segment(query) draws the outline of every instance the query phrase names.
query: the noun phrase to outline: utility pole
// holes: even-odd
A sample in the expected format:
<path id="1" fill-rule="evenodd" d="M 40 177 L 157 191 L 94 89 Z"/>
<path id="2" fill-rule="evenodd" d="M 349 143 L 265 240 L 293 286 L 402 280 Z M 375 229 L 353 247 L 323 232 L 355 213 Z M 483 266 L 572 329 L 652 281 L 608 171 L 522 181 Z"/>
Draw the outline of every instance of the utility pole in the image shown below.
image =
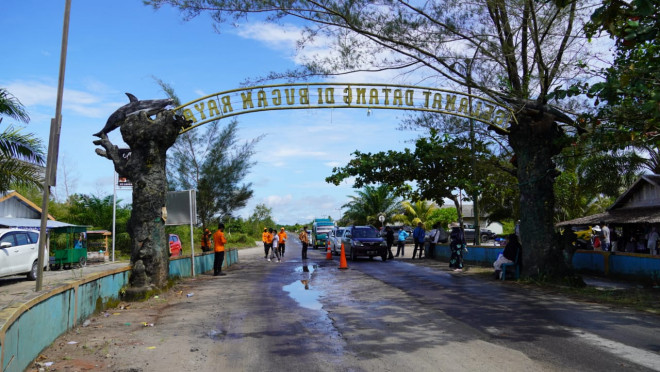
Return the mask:
<path id="1" fill-rule="evenodd" d="M 471 197 L 473 201 L 474 227 L 475 232 L 474 241 L 475 245 L 481 244 L 480 231 L 479 208 L 478 200 L 479 196 L 478 188 L 477 187 L 476 166 L 475 141 L 474 120 L 472 117 L 472 91 L 471 87 L 472 83 L 471 77 L 472 65 L 480 48 L 478 46 L 472 59 L 467 64 L 466 68 L 467 76 L 470 117 L 469 119 L 470 127 L 470 143 L 472 159 L 471 160 L 472 173 L 471 175 L 473 190 Z"/>
<path id="2" fill-rule="evenodd" d="M 50 187 L 56 185 L 57 162 L 59 150 L 59 143 L 61 124 L 61 114 L 66 58 L 68 39 L 69 20 L 71 0 L 66 0 L 64 16 L 62 40 L 59 76 L 55 118 L 51 120 L 51 122 L 46 170 L 44 180 L 39 245 L 37 278 L 35 291 L 39 292 L 42 288 L 43 278 L 43 269 L 45 258 L 45 248 L 48 237 L 47 227 L 48 209 L 48 204 L 50 193 Z"/>

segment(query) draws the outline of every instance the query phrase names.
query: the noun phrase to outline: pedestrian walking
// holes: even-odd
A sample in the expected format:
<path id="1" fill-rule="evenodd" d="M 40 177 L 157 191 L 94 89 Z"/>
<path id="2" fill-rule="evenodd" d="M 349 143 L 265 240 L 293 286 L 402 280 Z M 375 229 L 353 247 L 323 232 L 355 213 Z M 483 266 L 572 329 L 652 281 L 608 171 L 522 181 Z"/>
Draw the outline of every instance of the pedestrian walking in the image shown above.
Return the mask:
<path id="1" fill-rule="evenodd" d="M 386 232 L 386 240 L 388 255 L 388 259 L 392 259 L 394 257 L 392 252 L 392 248 L 394 240 L 394 234 L 392 228 L 388 225 L 385 230 Z"/>
<path id="2" fill-rule="evenodd" d="M 302 245 L 302 249 L 301 256 L 302 254 L 302 259 L 307 259 L 308 239 L 309 239 L 306 230 L 307 232 L 307 228 L 305 225 L 299 235 L 299 240 L 301 241 Z"/>
<path id="3" fill-rule="evenodd" d="M 264 247 L 264 253 L 265 251 L 264 259 L 267 259 L 269 249 L 268 242 L 269 239 L 268 238 L 269 233 L 268 232 L 268 228 L 264 228 L 262 235 L 262 239 Z"/>
<path id="4" fill-rule="evenodd" d="M 265 259 L 271 260 L 268 257 L 269 251 L 272 250 L 273 246 L 273 233 L 272 235 L 273 230 L 272 228 L 270 229 L 266 229 L 266 235 L 265 239 L 266 239 L 265 251 L 266 255 L 265 254 Z"/>
<path id="5" fill-rule="evenodd" d="M 414 259 L 417 252 L 419 251 L 418 259 L 421 259 L 424 251 L 425 235 L 425 231 L 421 221 L 417 223 L 417 227 L 413 230 L 413 234 L 414 248 L 412 259 Z"/>
<path id="6" fill-rule="evenodd" d="M 454 269 L 454 271 L 462 271 L 463 267 L 463 251 L 467 249 L 464 234 L 458 223 L 453 223 L 450 225 L 451 229 L 450 237 L 451 241 L 450 244 L 451 254 L 449 262 L 449 267 Z"/>
<path id="7" fill-rule="evenodd" d="M 280 231 L 278 234 L 279 241 L 278 244 L 280 252 L 280 256 L 283 258 L 285 251 L 285 244 L 288 237 L 284 227 L 281 227 Z"/>
<path id="8" fill-rule="evenodd" d="M 205 228 L 202 235 L 201 242 L 201 250 L 204 252 L 210 252 L 211 250 L 211 236 L 212 236 L 209 229 Z"/>
<path id="9" fill-rule="evenodd" d="M 227 275 L 221 271 L 224 259 L 226 239 L 223 232 L 225 227 L 223 223 L 218 223 L 218 230 L 213 234 L 214 248 L 215 255 L 214 260 L 214 276 L 222 276 Z"/>
<path id="10" fill-rule="evenodd" d="M 601 243 L 601 247 L 603 251 L 610 251 L 610 229 L 604 221 L 600 221 L 599 225 L 600 225 L 601 230 L 599 235 L 600 237 Z"/>
<path id="11" fill-rule="evenodd" d="M 277 262 L 281 262 L 280 254 L 278 245 L 279 241 L 279 238 L 275 230 L 271 228 L 269 232 L 272 237 L 271 250 L 271 254 L 269 259 L 268 260 L 269 262 L 273 260 L 276 256 Z"/>
<path id="12" fill-rule="evenodd" d="M 397 248 L 397 252 L 395 256 L 393 257 L 399 257 L 400 253 L 402 258 L 405 254 L 404 249 L 405 251 L 405 241 L 410 234 L 406 232 L 402 227 L 398 235 Z"/>

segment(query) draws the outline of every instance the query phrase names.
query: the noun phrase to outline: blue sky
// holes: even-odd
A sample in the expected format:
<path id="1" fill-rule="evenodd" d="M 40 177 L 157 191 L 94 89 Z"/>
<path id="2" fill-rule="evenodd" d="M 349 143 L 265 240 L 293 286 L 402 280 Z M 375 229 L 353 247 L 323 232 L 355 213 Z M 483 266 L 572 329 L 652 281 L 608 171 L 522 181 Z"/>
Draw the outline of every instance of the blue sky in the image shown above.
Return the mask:
<path id="1" fill-rule="evenodd" d="M 154 76 L 171 85 L 184 103 L 205 95 L 240 87 L 245 79 L 294 68 L 302 55 L 296 55 L 295 42 L 300 29 L 294 25 L 276 26 L 249 20 L 237 27 L 225 26 L 221 34 L 215 32 L 207 15 L 185 23 L 177 11 L 167 7 L 155 11 L 138 0 L 116 0 L 111 2 L 81 1 L 73 0 L 71 12 L 62 115 L 63 119 L 56 195 L 60 200 L 73 192 L 105 196 L 113 193 L 113 168 L 110 161 L 95 154 L 92 134 L 100 130 L 112 112 L 129 101 L 123 92 L 132 93 L 140 99 L 155 99 L 166 97 L 154 80 Z M 353 151 L 371 152 L 403 149 L 420 133 L 396 130 L 404 111 L 373 110 L 369 116 L 361 109 L 294 110 L 246 114 L 238 117 L 241 138 L 248 140 L 265 133 L 254 159 L 257 163 L 245 181 L 253 183 L 254 196 L 246 208 L 235 213 L 246 217 L 259 202 L 271 207 L 276 222 L 290 224 L 328 215 L 339 218 L 341 207 L 354 192 L 351 181 L 335 187 L 324 181 L 334 166 L 345 165 Z M 64 6 L 65 0 L 4 0 L 0 19 L 4 53 L 0 61 L 0 86 L 12 92 L 26 107 L 32 119 L 24 131 L 33 133 L 47 144 L 50 120 L 55 114 Z M 337 81 L 391 83 L 397 78 L 387 74 L 373 75 L 357 74 L 343 77 Z M 325 53 L 325 44 L 320 40 L 303 53 Z M 114 144 L 122 145 L 120 132 L 116 130 L 108 135 Z M 118 198 L 130 201 L 130 191 L 118 191 Z M 13 122 L 5 119 L 2 127 Z"/>

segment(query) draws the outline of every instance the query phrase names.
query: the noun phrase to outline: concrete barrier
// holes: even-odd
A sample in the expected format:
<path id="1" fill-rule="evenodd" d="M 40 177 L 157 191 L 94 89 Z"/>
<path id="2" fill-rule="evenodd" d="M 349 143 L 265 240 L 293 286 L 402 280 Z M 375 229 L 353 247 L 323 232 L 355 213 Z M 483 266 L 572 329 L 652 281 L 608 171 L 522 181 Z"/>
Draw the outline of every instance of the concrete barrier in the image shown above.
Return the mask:
<path id="1" fill-rule="evenodd" d="M 0 329 L 0 366 L 3 372 L 24 371 L 38 356 L 41 351 L 47 347 L 59 336 L 82 322 L 94 313 L 115 305 L 119 301 L 122 288 L 127 285 L 130 272 L 130 266 L 92 274 L 78 280 L 71 281 L 47 292 L 39 294 L 26 302 L 7 307 L 0 311 L 0 322 L 4 322 Z M 171 259 L 169 265 L 169 277 L 192 277 L 191 256 L 184 256 Z M 213 269 L 214 254 L 211 252 L 194 255 L 196 275 Z M 225 254 L 224 267 L 228 267 L 238 262 L 238 249 L 229 249 Z"/>

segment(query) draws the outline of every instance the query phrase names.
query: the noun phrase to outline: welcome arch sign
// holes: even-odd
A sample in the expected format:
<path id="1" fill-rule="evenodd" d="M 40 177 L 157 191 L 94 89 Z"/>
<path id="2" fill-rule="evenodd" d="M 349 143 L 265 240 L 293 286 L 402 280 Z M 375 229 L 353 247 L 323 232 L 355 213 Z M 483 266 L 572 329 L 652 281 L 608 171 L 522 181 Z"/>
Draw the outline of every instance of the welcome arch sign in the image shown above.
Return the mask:
<path id="1" fill-rule="evenodd" d="M 423 111 L 450 115 L 472 119 L 491 125 L 504 132 L 509 132 L 503 127 L 511 120 L 516 120 L 513 112 L 507 107 L 494 101 L 476 96 L 449 90 L 405 85 L 364 84 L 344 83 L 293 83 L 248 87 L 225 91 L 205 96 L 176 107 L 174 110 L 182 113 L 183 117 L 191 123 L 190 127 L 183 129 L 182 133 L 209 122 L 237 115 L 265 111 L 300 109 L 346 108 L 389 109 Z"/>

